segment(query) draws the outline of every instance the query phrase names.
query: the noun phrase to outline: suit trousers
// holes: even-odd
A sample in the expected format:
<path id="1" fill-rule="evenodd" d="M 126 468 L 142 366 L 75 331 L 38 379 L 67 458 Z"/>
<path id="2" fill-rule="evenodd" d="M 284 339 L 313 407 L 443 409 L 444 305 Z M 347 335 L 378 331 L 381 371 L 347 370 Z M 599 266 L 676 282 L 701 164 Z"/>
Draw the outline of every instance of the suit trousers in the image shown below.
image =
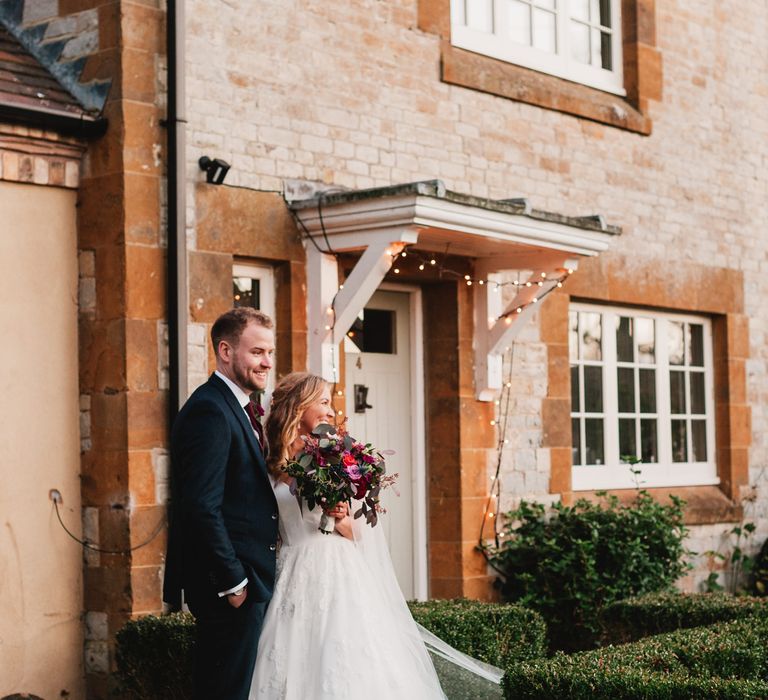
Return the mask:
<path id="1" fill-rule="evenodd" d="M 252 601 L 248 599 L 238 608 L 233 608 L 224 597 L 203 605 L 190 603 L 189 607 L 196 619 L 197 639 L 195 657 L 194 681 L 195 687 L 194 700 L 247 700 L 252 680 L 259 638 L 268 602 Z"/>

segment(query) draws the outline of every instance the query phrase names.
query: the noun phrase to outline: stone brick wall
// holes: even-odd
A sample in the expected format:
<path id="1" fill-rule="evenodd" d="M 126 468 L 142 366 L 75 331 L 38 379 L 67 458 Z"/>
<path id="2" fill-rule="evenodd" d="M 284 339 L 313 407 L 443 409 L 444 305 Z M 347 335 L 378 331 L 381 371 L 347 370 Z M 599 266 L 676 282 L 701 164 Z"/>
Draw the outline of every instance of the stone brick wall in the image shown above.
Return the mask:
<path id="1" fill-rule="evenodd" d="M 75 189 L 79 184 L 81 161 L 85 148 L 85 143 L 76 138 L 62 136 L 54 132 L 32 128 L 17 124 L 0 124 L 0 180 L 41 185 L 48 185 Z"/>
<path id="2" fill-rule="evenodd" d="M 680 0 L 637 3 L 655 15 L 655 48 L 663 59 L 663 80 L 641 106 L 654 126 L 647 135 L 440 81 L 441 37 L 420 29 L 418 0 L 308 1 L 217 4 L 194 0 L 187 7 L 189 178 L 202 179 L 195 161 L 203 153 L 230 161 L 229 185 L 280 192 L 286 179 L 314 180 L 333 186 L 359 188 L 440 177 L 450 189 L 487 198 L 528 197 L 534 207 L 576 215 L 599 213 L 624 229 L 612 250 L 627 266 L 611 270 L 619 284 L 634 285 L 637 266 L 650 271 L 663 260 L 684 278 L 690 266 L 739 271 L 741 288 L 717 287 L 715 294 L 744 296 L 741 314 L 748 319 L 748 356 L 745 360 L 745 403 L 752 409 L 745 485 L 759 482 L 759 495 L 752 512 L 760 527 L 757 542 L 768 534 L 768 497 L 764 467 L 768 464 L 768 365 L 763 349 L 768 339 L 765 227 L 768 216 L 765 165 L 768 154 L 768 96 L 763 86 L 768 59 L 762 38 L 753 29 L 768 22 L 768 8 L 756 0 L 733 7 L 694 7 Z M 515 409 L 504 457 L 504 499 L 525 495 L 543 497 L 560 490 L 548 480 L 568 456 L 546 445 L 549 349 L 540 340 L 537 316 L 515 346 Z M 694 525 L 692 540 L 711 537 L 719 525 Z M 675 279 L 659 275 L 650 282 L 675 294 Z M 187 224 L 194 230 L 196 209 L 191 204 Z"/>
<path id="3" fill-rule="evenodd" d="M 78 200 L 78 242 L 80 250 L 80 360 L 83 532 L 91 543 L 109 552 L 85 552 L 85 665 L 89 699 L 110 696 L 109 678 L 114 669 L 114 635 L 131 616 L 162 611 L 161 588 L 165 543 L 164 525 L 168 474 L 167 439 L 168 354 L 167 350 L 165 233 L 163 216 L 165 132 L 160 123 L 164 115 L 164 14 L 157 3 L 126 0 L 58 0 L 58 18 L 50 20 L 46 32 L 67 31 L 72 16 L 97 16 L 97 44 L 90 29 L 76 34 L 82 50 L 92 49 L 82 75 L 114 79 L 102 111 L 110 123 L 105 135 L 91 142 L 84 158 Z"/>

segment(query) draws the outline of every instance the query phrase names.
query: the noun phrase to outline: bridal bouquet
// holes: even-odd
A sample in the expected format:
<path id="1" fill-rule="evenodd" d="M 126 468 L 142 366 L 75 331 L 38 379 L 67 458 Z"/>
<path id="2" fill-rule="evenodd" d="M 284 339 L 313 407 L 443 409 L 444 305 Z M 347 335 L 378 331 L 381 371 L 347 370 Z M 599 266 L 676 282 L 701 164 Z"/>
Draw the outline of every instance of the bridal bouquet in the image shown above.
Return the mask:
<path id="1" fill-rule="evenodd" d="M 307 501 L 310 511 L 318 504 L 325 510 L 332 509 L 341 502 L 349 502 L 353 499 L 361 501 L 361 508 L 354 514 L 354 518 L 365 517 L 367 524 L 375 526 L 378 520 L 378 514 L 386 511 L 379 503 L 381 490 L 395 484 L 398 474 L 386 475 L 384 454 L 393 454 L 392 451 L 379 451 L 369 443 L 365 444 L 354 440 L 347 432 L 344 424 L 335 427 L 328 424 L 319 424 L 310 435 L 303 437 L 304 449 L 299 455 L 285 465 L 284 469 L 293 479 L 292 492 Z M 321 517 L 320 530 L 325 534 L 333 533 L 335 525 L 335 519 L 325 514 Z"/>

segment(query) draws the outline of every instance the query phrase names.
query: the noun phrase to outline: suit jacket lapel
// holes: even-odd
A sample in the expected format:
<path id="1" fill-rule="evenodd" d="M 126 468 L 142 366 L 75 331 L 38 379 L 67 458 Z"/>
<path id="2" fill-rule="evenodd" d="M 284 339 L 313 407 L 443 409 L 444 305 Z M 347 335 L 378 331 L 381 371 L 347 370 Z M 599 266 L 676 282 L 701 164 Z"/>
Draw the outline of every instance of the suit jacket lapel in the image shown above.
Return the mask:
<path id="1" fill-rule="evenodd" d="M 264 455 L 257 439 L 254 433 L 254 430 L 243 408 L 239 404 L 230 388 L 217 376 L 213 374 L 208 381 L 219 391 L 241 425 L 246 435 L 246 440 L 254 455 L 256 462 L 262 471 L 266 474 L 266 464 Z"/>

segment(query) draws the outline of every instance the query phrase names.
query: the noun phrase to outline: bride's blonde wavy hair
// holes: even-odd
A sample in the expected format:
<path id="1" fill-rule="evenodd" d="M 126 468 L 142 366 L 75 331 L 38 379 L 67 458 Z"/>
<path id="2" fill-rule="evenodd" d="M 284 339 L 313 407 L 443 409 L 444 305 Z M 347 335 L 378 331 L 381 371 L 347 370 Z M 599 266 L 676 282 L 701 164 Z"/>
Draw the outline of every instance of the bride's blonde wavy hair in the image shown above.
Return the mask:
<path id="1" fill-rule="evenodd" d="M 285 376 L 277 384 L 272 395 L 269 415 L 266 422 L 265 431 L 269 452 L 267 466 L 271 474 L 279 475 L 282 466 L 292 455 L 290 454 L 291 446 L 298 436 L 300 420 L 307 408 L 320 399 L 327 385 L 326 381 L 319 376 L 303 372 L 296 372 Z"/>

